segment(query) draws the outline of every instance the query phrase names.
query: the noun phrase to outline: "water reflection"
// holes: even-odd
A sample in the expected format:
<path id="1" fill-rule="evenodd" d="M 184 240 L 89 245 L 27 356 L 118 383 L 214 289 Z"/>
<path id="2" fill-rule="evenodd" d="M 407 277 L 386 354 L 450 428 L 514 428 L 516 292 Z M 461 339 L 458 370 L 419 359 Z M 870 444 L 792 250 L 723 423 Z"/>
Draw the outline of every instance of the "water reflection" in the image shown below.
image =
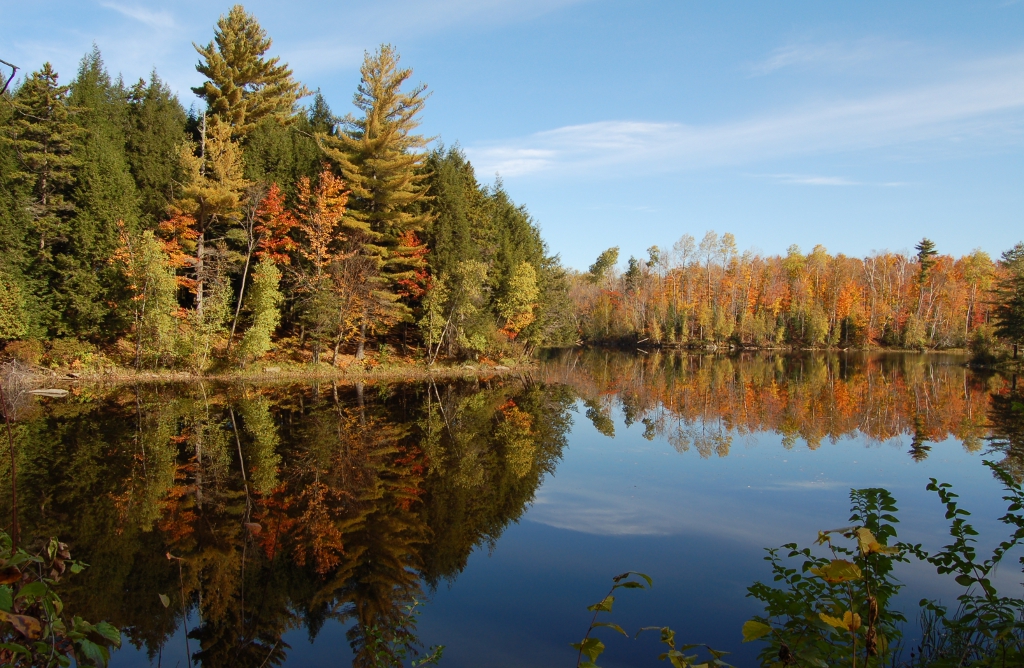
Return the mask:
<path id="1" fill-rule="evenodd" d="M 997 450 L 1016 476 L 1024 476 L 1024 398 L 1011 381 L 971 374 L 957 358 L 910 355 L 872 355 L 719 357 L 575 351 L 551 356 L 533 379 L 435 384 L 344 386 L 333 384 L 261 387 L 206 384 L 77 389 L 69 399 L 34 402 L 16 423 L 23 534 L 63 536 L 91 567 L 68 583 L 66 602 L 88 619 L 107 619 L 124 629 L 126 640 L 156 660 L 179 628 L 186 624 L 189 654 L 204 666 L 270 666 L 288 662 L 287 632 L 302 628 L 313 640 L 332 619 L 346 627 L 356 666 L 394 664 L 393 643 L 416 642 L 409 606 L 464 570 L 473 548 L 493 546 L 509 525 L 522 517 L 546 475 L 554 472 L 568 441 L 574 411 L 579 410 L 602 435 L 615 436 L 612 408 L 620 410 L 626 426 L 640 424 L 647 440 L 667 440 L 680 454 L 691 450 L 701 457 L 728 457 L 738 439 L 760 432 L 779 433 L 784 448 L 816 448 L 854 433 L 879 442 L 909 436 L 911 459 L 926 460 L 932 444 L 955 436 L 967 451 Z"/>
<path id="2" fill-rule="evenodd" d="M 911 456 L 917 460 L 927 458 L 930 443 L 956 437 L 972 452 L 983 448 L 990 392 L 1004 384 L 998 377 L 981 377 L 965 369 L 962 357 L 937 355 L 867 354 L 790 356 L 783 355 L 703 356 L 672 354 L 631 355 L 591 349 L 553 356 L 545 367 L 544 381 L 564 383 L 573 387 L 586 400 L 587 416 L 600 432 L 614 435 L 608 416 L 613 405 L 620 405 L 627 425 L 636 422 L 644 424 L 646 439 L 664 438 L 682 453 L 692 448 L 702 457 L 729 455 L 734 438 L 758 432 L 780 433 L 784 447 L 791 448 L 801 441 L 812 450 L 856 433 L 878 442 L 912 434 Z"/>

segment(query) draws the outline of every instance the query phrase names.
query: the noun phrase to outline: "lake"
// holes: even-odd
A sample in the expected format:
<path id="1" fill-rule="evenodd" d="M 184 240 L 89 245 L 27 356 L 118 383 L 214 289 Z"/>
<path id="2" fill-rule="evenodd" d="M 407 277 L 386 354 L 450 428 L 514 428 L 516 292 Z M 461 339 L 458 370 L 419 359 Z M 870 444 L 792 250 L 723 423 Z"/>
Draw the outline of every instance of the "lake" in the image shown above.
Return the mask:
<path id="1" fill-rule="evenodd" d="M 810 546 L 819 531 L 847 524 L 850 488 L 885 487 L 899 500 L 900 539 L 935 549 L 946 543 L 947 522 L 936 496 L 924 488 L 930 478 L 953 483 L 988 547 L 1001 537 L 1002 489 L 982 460 L 997 460 L 1018 477 L 1024 473 L 1024 451 L 1014 403 L 1024 401 L 1009 378 L 967 370 L 962 356 L 870 353 L 720 356 L 587 350 L 549 354 L 531 376 L 414 384 L 281 384 L 262 386 L 207 383 L 75 388 L 68 398 L 32 398 L 17 408 L 18 490 L 22 536 L 60 536 L 90 567 L 63 585 L 65 604 L 89 620 L 109 619 L 123 630 L 124 648 L 113 655 L 112 666 L 269 666 L 369 665 L 366 648 L 398 635 L 423 652 L 444 644 L 441 666 L 572 666 L 591 617 L 585 608 L 606 595 L 614 575 L 634 569 L 654 578 L 650 591 L 620 590 L 611 619 L 632 632 L 644 625 L 672 626 L 682 642 L 701 642 L 733 653 L 726 659 L 738 666 L 754 665 L 758 643 L 741 644 L 740 627 L 761 608 L 746 595 L 748 585 L 771 577 L 763 549 L 794 541 Z M 926 565 L 911 563 L 896 572 L 908 588 L 899 601 L 911 619 L 906 632 L 913 638 L 918 598 L 954 599 L 960 589 Z M 600 633 L 608 647 L 601 666 L 660 666 L 656 633 L 635 640 Z M 1015 555 L 995 577 L 1003 593 L 1021 593 Z"/>

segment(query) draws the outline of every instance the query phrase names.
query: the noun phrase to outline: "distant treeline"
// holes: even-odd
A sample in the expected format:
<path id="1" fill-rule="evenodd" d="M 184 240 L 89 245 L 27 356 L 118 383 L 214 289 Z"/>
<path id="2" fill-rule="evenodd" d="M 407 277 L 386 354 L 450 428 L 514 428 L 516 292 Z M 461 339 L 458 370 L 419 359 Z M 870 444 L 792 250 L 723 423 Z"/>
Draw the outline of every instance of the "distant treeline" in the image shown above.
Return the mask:
<path id="1" fill-rule="evenodd" d="M 71 84 L 64 85 L 49 64 L 17 81 L 0 105 L 0 341 L 30 360 L 48 354 L 57 362 L 103 354 L 127 365 L 204 369 L 216 364 L 248 364 L 272 351 L 306 362 L 348 353 L 360 357 L 386 343 L 434 359 L 440 356 L 516 355 L 536 346 L 573 341 L 565 276 L 524 207 L 514 204 L 499 184 L 481 185 L 459 147 L 433 146 L 415 131 L 427 96 L 424 86 L 407 86 L 412 70 L 400 67 L 398 52 L 386 44 L 365 58 L 353 114 L 337 118 L 321 95 L 307 90 L 278 59 L 265 56 L 272 42 L 253 16 L 237 5 L 217 22 L 212 43 L 199 47 L 198 71 L 208 79 L 193 91 L 203 104 L 188 110 L 156 73 L 132 85 L 109 76 L 97 48 L 85 56 Z"/>
<path id="2" fill-rule="evenodd" d="M 730 345 L 741 346 L 867 347 L 876 345 L 914 349 L 961 347 L 972 343 L 979 349 L 989 348 L 997 335 L 1012 343 L 1019 342 L 1024 331 L 1024 244 L 1007 251 L 998 262 L 979 249 L 959 258 L 938 253 L 933 242 L 924 238 L 915 248 L 916 254 L 876 252 L 863 259 L 830 253 L 820 245 L 805 254 L 794 244 L 783 257 L 738 251 L 733 235 L 710 232 L 699 242 L 685 234 L 668 252 L 653 246 L 646 261 L 630 257 L 626 272 L 617 273 L 618 247 L 604 251 L 588 272 L 573 275 L 571 293 L 582 339 L 595 342 L 635 341 L 696 346 Z"/>

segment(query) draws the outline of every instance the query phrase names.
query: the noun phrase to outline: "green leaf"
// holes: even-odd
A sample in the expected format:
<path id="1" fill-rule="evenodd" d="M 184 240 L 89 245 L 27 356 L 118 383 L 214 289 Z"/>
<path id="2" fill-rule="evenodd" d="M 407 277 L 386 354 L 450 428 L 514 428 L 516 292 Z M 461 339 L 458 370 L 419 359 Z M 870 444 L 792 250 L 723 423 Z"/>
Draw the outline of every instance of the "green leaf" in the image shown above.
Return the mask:
<path id="1" fill-rule="evenodd" d="M 820 568 L 811 568 L 810 572 L 820 577 L 830 583 L 834 584 L 852 580 L 860 579 L 862 575 L 860 568 L 855 564 L 849 561 L 840 559 L 834 559 L 827 565 Z"/>
<path id="2" fill-rule="evenodd" d="M 32 582 L 20 588 L 15 598 L 18 599 L 25 597 L 31 597 L 38 598 L 44 596 L 47 592 L 47 588 L 45 584 L 37 581 L 38 582 Z"/>
<path id="3" fill-rule="evenodd" d="M 592 625 L 594 627 L 605 627 L 610 628 L 628 637 L 628 635 L 618 624 L 612 623 L 601 622 L 597 622 Z"/>
<path id="4" fill-rule="evenodd" d="M 106 666 L 109 661 L 109 652 L 103 647 L 89 640 L 82 640 L 77 643 L 83 655 L 96 666 Z"/>
<path id="5" fill-rule="evenodd" d="M 571 646 L 579 651 L 588 658 L 590 662 L 595 662 L 596 660 L 605 649 L 605 645 L 597 638 L 587 638 L 581 643 L 573 643 Z"/>
<path id="6" fill-rule="evenodd" d="M 121 634 L 118 628 L 106 621 L 101 621 L 95 625 L 94 630 L 116 647 L 121 647 Z"/>
<path id="7" fill-rule="evenodd" d="M 13 592 L 9 586 L 3 585 L 5 586 L 0 586 L 0 610 L 7 612 L 10 611 L 13 604 Z"/>
<path id="8" fill-rule="evenodd" d="M 17 652 L 23 654 L 27 657 L 31 658 L 31 653 L 29 649 L 19 644 L 15 643 L 0 643 L 0 649 L 5 649 L 10 651 Z"/>
<path id="9" fill-rule="evenodd" d="M 610 595 L 604 598 L 601 602 L 588 606 L 587 610 L 597 612 L 599 611 L 612 612 L 612 605 L 615 599 Z"/>
<path id="10" fill-rule="evenodd" d="M 955 577 L 955 581 L 959 584 L 966 587 L 972 586 L 975 583 L 972 577 L 966 574 L 960 574 Z"/>
<path id="11" fill-rule="evenodd" d="M 772 630 L 771 626 L 755 620 L 749 620 L 743 624 L 742 630 L 743 638 L 742 642 L 750 642 L 761 638 L 769 634 Z"/>

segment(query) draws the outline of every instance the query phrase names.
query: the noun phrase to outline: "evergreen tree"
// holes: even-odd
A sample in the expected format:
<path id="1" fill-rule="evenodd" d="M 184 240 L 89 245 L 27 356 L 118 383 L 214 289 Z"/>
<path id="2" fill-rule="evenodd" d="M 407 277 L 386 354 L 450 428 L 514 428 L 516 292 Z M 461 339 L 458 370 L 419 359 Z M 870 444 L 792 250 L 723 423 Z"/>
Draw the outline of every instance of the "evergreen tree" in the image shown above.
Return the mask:
<path id="1" fill-rule="evenodd" d="M 241 149 L 231 137 L 230 128 L 225 124 L 215 120 L 207 127 L 204 122 L 200 146 L 190 143 L 183 144 L 179 151 L 180 164 L 184 177 L 180 192 L 171 208 L 172 218 L 161 226 L 167 235 L 171 236 L 182 256 L 176 262 L 191 267 L 192 275 L 187 285 L 194 294 L 196 311 L 201 315 L 204 308 L 206 283 L 223 282 L 225 278 L 224 247 L 218 247 L 219 237 L 239 217 L 242 196 L 248 184 L 243 176 Z M 184 253 L 190 253 L 193 257 L 185 258 Z"/>
<path id="2" fill-rule="evenodd" d="M 350 229 L 359 232 L 360 253 L 379 262 L 381 278 L 392 287 L 400 280 L 410 278 L 423 264 L 422 260 L 398 251 L 403 233 L 422 231 L 432 216 L 420 206 L 427 198 L 425 181 L 423 149 L 428 140 L 414 133 L 419 124 L 418 116 L 426 99 L 425 86 L 421 85 L 408 92 L 402 92 L 402 87 L 412 74 L 412 70 L 399 68 L 399 56 L 393 47 L 384 44 L 373 54 L 366 54 L 361 70 L 361 80 L 353 102 L 363 115 L 359 119 L 348 115 L 341 121 L 341 131 L 335 134 L 319 133 L 318 138 L 326 153 L 340 170 L 351 192 L 348 215 Z"/>
<path id="3" fill-rule="evenodd" d="M 927 238 L 923 238 L 915 247 L 919 264 L 919 269 L 918 282 L 923 283 L 926 279 L 929 271 L 936 263 L 935 257 L 938 253 L 934 243 Z"/>
<path id="4" fill-rule="evenodd" d="M 127 137 L 127 153 L 129 163 L 139 196 L 144 226 L 151 229 L 167 216 L 168 208 L 175 198 L 175 184 L 182 180 L 178 148 L 185 141 L 186 113 L 176 96 L 154 71 L 148 83 L 141 79 L 130 89 Z"/>
<path id="5" fill-rule="evenodd" d="M 431 250 L 428 259 L 432 275 L 451 275 L 459 261 L 494 255 L 493 229 L 489 222 L 489 200 L 485 189 L 478 183 L 472 166 L 458 146 L 447 148 L 441 146 L 434 149 L 427 158 L 428 184 L 431 195 L 429 206 L 433 215 L 426 231 L 426 237 Z"/>
<path id="6" fill-rule="evenodd" d="M 296 101 L 309 93 L 301 84 L 293 80 L 291 70 L 276 57 L 268 59 L 264 57 L 272 42 L 253 15 L 247 13 L 242 5 L 234 5 L 226 16 L 219 17 L 215 31 L 214 40 L 204 47 L 194 45 L 203 59 L 195 68 L 209 79 L 201 86 L 191 90 L 205 100 L 210 114 L 231 127 L 234 136 L 247 135 L 263 118 L 271 118 L 282 123 L 291 121 L 295 113 Z"/>
<path id="7" fill-rule="evenodd" d="M 56 268 L 53 261 L 54 244 L 65 240 L 74 207 L 71 195 L 81 161 L 74 153 L 74 142 L 84 133 L 71 117 L 75 111 L 68 104 L 69 87 L 58 85 L 58 75 L 49 63 L 45 63 L 42 69 L 29 75 L 12 98 L 13 112 L 2 138 L 6 150 L 13 159 L 6 181 L 18 191 L 11 199 L 19 208 L 26 211 L 25 227 L 19 235 L 24 240 L 26 256 L 22 258 L 22 271 L 28 294 L 31 298 L 28 308 L 35 322 L 32 328 L 40 334 L 46 331 L 52 334 L 61 333 L 61 316 L 54 291 Z"/>
<path id="8" fill-rule="evenodd" d="M 997 284 L 995 292 L 995 301 L 992 315 L 997 335 L 1008 340 L 1013 345 L 1013 358 L 1017 360 L 1020 343 L 1024 342 L 1024 243 L 1020 243 L 1002 254 L 1002 261 L 1006 274 Z"/>
<path id="9" fill-rule="evenodd" d="M 130 231 L 137 228 L 140 214 L 137 193 L 128 163 L 125 132 L 128 114 L 127 92 L 121 84 L 110 79 L 96 47 L 82 59 L 78 74 L 71 86 L 70 104 L 78 111 L 76 121 L 85 130 L 75 142 L 74 152 L 81 165 L 73 195 L 77 212 L 69 221 L 65 241 L 55 245 L 54 262 L 56 270 L 53 285 L 63 325 L 61 334 L 96 337 L 116 331 L 111 325 L 112 307 L 122 296 L 118 288 L 117 273 L 110 261 L 118 242 L 118 223 L 124 223 Z"/>

